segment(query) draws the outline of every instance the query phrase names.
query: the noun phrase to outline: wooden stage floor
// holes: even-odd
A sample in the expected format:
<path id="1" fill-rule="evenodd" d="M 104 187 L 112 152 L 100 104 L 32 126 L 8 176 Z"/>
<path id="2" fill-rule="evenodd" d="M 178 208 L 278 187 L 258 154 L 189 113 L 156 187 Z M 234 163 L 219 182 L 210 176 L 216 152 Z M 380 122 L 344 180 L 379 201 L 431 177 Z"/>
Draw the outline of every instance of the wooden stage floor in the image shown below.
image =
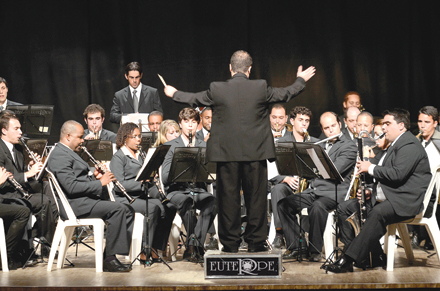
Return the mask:
<path id="1" fill-rule="evenodd" d="M 440 288 L 440 266 L 435 254 L 428 258 L 429 254 L 421 250 L 414 250 L 416 260 L 413 265 L 408 265 L 404 252 L 402 248 L 396 249 L 394 272 L 388 272 L 380 268 L 363 271 L 355 268 L 354 273 L 338 274 L 327 274 L 320 267 L 323 263 L 301 262 L 284 262 L 285 271 L 280 279 L 228 279 L 204 280 L 204 269 L 199 265 L 183 261 L 171 262 L 171 272 L 164 264 L 158 263 L 154 264 L 150 267 L 134 266 L 130 273 L 96 273 L 94 266 L 94 252 L 81 245 L 77 258 L 73 247 L 68 250 L 67 258 L 74 263 L 76 267 L 66 267 L 62 269 L 56 269 L 56 263 L 52 272 L 47 272 L 47 263 L 41 263 L 29 268 L 12 271 L 7 273 L 0 271 L 0 290 L 19 290 L 23 289 L 40 290 L 289 290 L 348 289 L 411 289 L 422 288 L 426 290 Z M 177 259 L 181 259 L 182 254 L 180 252 Z"/>

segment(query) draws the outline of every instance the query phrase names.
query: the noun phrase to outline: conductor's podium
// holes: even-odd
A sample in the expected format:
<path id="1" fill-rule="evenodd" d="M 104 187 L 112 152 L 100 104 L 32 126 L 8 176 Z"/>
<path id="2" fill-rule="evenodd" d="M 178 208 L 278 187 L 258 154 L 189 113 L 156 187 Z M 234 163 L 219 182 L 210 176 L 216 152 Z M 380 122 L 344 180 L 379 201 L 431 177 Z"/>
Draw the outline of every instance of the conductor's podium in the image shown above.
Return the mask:
<path id="1" fill-rule="evenodd" d="M 227 279 L 234 278 L 242 278 L 246 279 L 253 278 L 281 278 L 282 268 L 282 254 L 281 250 L 275 250 L 264 252 L 250 253 L 245 251 L 236 253 L 228 253 L 217 250 L 210 250 L 205 253 L 204 259 L 205 279 L 219 279 L 223 278 Z"/>

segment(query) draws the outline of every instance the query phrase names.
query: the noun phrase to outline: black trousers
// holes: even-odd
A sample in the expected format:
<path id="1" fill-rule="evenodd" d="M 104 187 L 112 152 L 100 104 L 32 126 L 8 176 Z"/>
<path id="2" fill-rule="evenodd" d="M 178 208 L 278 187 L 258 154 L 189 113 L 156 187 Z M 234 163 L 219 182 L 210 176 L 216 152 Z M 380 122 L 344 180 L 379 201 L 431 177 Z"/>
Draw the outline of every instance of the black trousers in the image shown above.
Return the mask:
<path id="1" fill-rule="evenodd" d="M 34 193 L 28 201 L 30 203 L 32 212 L 36 217 L 36 221 L 33 228 L 32 233 L 32 237 L 44 237 L 50 245 L 52 242 L 56 227 L 54 214 L 52 210 L 52 205 L 47 195 L 39 193 Z"/>
<path id="2" fill-rule="evenodd" d="M 308 212 L 307 218 L 303 218 L 301 226 L 302 230 L 309 233 L 309 239 L 310 243 L 307 250 L 312 253 L 317 253 L 321 251 L 323 246 L 323 236 L 328 216 L 329 211 L 336 208 L 336 203 L 334 199 L 315 195 L 311 189 L 308 189 L 299 194 L 291 195 L 279 201 L 278 206 L 278 211 L 284 234 L 288 248 L 292 250 L 300 247 L 304 249 L 307 248 L 307 243 L 305 240 L 299 241 L 300 229 L 299 223 L 296 215 L 304 208 L 307 208 Z"/>
<path id="3" fill-rule="evenodd" d="M 128 255 L 130 248 L 132 236 L 134 217 L 134 210 L 129 206 L 118 202 L 106 201 L 102 200 L 97 203 L 88 214 L 78 217 L 79 218 L 100 218 L 107 222 L 107 229 L 105 249 L 104 254 L 108 256 L 119 254 L 120 255 Z"/>
<path id="4" fill-rule="evenodd" d="M 178 209 L 188 235 L 195 234 L 200 244 L 202 248 L 206 238 L 207 232 L 213 221 L 217 212 L 216 207 L 216 200 L 214 196 L 207 192 L 196 192 L 192 195 L 188 193 L 176 191 L 169 193 L 170 202 Z M 195 203 L 195 209 L 201 209 L 198 220 L 194 212 L 192 214 L 193 207 L 193 200 Z M 190 240 L 187 244 L 199 246 L 197 241 Z"/>
<path id="5" fill-rule="evenodd" d="M 217 195 L 219 212 L 218 215 L 218 225 L 219 237 L 226 250 L 238 250 L 241 241 L 240 237 L 241 231 L 241 204 L 240 191 L 242 188 L 244 197 L 248 220 L 247 226 L 244 234 L 244 238 L 250 248 L 261 246 L 266 241 L 268 232 L 267 213 L 267 164 L 265 159 L 261 161 L 247 162 L 217 162 Z"/>
<path id="6" fill-rule="evenodd" d="M 7 200 L 0 203 L 0 216 L 3 220 L 5 228 L 6 240 L 7 252 L 9 258 L 13 257 L 22 238 L 31 213 L 29 208 L 21 205 L 11 204 Z"/>
<path id="7" fill-rule="evenodd" d="M 387 231 L 386 226 L 390 224 L 397 223 L 411 218 L 415 216 L 400 216 L 396 214 L 391 204 L 387 199 L 385 201 L 378 203 L 371 207 L 370 201 L 367 201 L 367 218 L 359 234 L 355 238 L 352 228 L 350 228 L 344 220 L 341 225 L 341 239 L 345 245 L 345 254 L 360 264 L 364 258 L 365 259 L 370 251 L 374 253 L 380 251 L 380 245 L 379 240 Z M 352 210 L 359 211 L 359 203 L 354 199 L 343 202 L 339 205 L 338 210 L 341 220 L 345 218 L 349 214 L 353 213 Z"/>
<path id="8" fill-rule="evenodd" d="M 288 184 L 284 183 L 280 183 L 276 185 L 271 189 L 271 200 L 272 210 L 275 228 L 282 228 L 282 225 L 279 217 L 278 208 L 278 202 L 281 200 L 294 193 L 293 190 Z"/>

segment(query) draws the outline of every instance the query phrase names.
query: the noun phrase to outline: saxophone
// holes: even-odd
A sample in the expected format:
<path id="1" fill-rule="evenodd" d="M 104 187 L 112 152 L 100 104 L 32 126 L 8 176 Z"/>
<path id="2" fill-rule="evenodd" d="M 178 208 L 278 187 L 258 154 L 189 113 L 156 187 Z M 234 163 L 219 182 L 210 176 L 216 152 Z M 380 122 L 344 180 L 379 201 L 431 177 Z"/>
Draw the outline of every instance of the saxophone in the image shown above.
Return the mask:
<path id="1" fill-rule="evenodd" d="M 303 178 L 299 178 L 299 182 L 298 189 L 294 192 L 295 194 L 303 192 L 304 190 L 308 188 L 308 184 L 309 184 L 307 179 Z M 303 142 L 310 142 L 311 140 L 310 136 L 308 132 L 305 128 L 302 128 L 302 130 L 304 134 L 304 138 Z"/>

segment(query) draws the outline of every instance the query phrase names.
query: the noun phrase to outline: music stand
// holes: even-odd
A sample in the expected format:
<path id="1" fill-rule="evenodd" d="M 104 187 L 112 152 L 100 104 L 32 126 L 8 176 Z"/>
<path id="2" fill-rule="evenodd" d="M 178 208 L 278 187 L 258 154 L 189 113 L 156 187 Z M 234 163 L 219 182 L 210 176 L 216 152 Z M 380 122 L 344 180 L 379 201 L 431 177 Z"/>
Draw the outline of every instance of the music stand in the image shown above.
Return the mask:
<path id="1" fill-rule="evenodd" d="M 141 133 L 149 131 L 148 122 L 149 113 L 129 113 L 127 114 L 123 114 L 121 117 L 121 124 L 128 123 L 126 122 L 131 122 L 136 124 L 139 126 Z"/>
<path id="2" fill-rule="evenodd" d="M 322 147 L 316 144 L 300 142 L 278 142 L 276 153 L 278 170 L 281 175 L 295 175 L 299 177 L 308 179 L 319 178 L 333 180 L 335 184 L 335 200 L 337 204 L 337 186 L 343 179 L 328 155 Z M 299 235 L 299 247 L 301 249 L 304 232 L 301 226 L 302 218 L 302 213 L 300 210 L 299 215 L 299 226 L 300 230 Z M 298 260 L 302 262 L 302 253 L 300 250 Z M 301 197 L 299 208 L 301 209 Z M 312 247 L 316 248 L 312 243 Z M 322 251 L 316 250 L 320 253 Z"/>
<path id="3" fill-rule="evenodd" d="M 170 170 L 168 179 L 171 183 L 180 182 L 190 182 L 190 194 L 193 200 L 191 212 L 191 216 L 188 223 L 188 228 L 193 232 L 187 237 L 186 247 L 189 248 L 189 244 L 192 240 L 197 253 L 195 258 L 196 262 L 201 256 L 198 247 L 201 246 L 204 250 L 204 245 L 199 240 L 195 234 L 192 225 L 192 218 L 196 217 L 194 186 L 195 183 L 207 183 L 211 180 L 215 180 L 213 176 L 210 173 L 205 165 L 206 148 L 202 147 L 177 147 L 175 149 Z"/>
<path id="4" fill-rule="evenodd" d="M 54 105 L 32 105 L 16 105 L 8 106 L 8 110 L 13 111 L 21 123 L 22 131 L 27 133 L 28 136 L 33 137 L 49 136 L 51 129 L 53 117 Z"/>
<path id="5" fill-rule="evenodd" d="M 158 136 L 158 133 L 156 132 L 146 132 L 142 133 L 141 145 L 143 149 L 146 149 L 151 148 L 156 141 Z"/>
<path id="6" fill-rule="evenodd" d="M 144 237 L 146 244 L 143 246 L 141 251 L 132 262 L 131 265 L 137 260 L 139 260 L 140 255 L 143 253 L 147 256 L 152 252 L 156 254 L 165 265 L 171 270 L 173 270 L 168 263 L 159 255 L 157 251 L 152 248 L 149 244 L 149 219 L 148 204 L 149 206 L 148 197 L 148 184 L 144 181 L 154 179 L 154 178 L 158 172 L 159 167 L 161 166 L 166 155 L 171 145 L 162 145 L 161 147 L 155 148 L 150 148 L 145 160 L 142 167 L 136 176 L 135 181 L 142 181 L 145 194 L 145 210 L 146 228 L 144 232 Z M 148 155 L 150 152 L 155 152 L 151 155 Z"/>

